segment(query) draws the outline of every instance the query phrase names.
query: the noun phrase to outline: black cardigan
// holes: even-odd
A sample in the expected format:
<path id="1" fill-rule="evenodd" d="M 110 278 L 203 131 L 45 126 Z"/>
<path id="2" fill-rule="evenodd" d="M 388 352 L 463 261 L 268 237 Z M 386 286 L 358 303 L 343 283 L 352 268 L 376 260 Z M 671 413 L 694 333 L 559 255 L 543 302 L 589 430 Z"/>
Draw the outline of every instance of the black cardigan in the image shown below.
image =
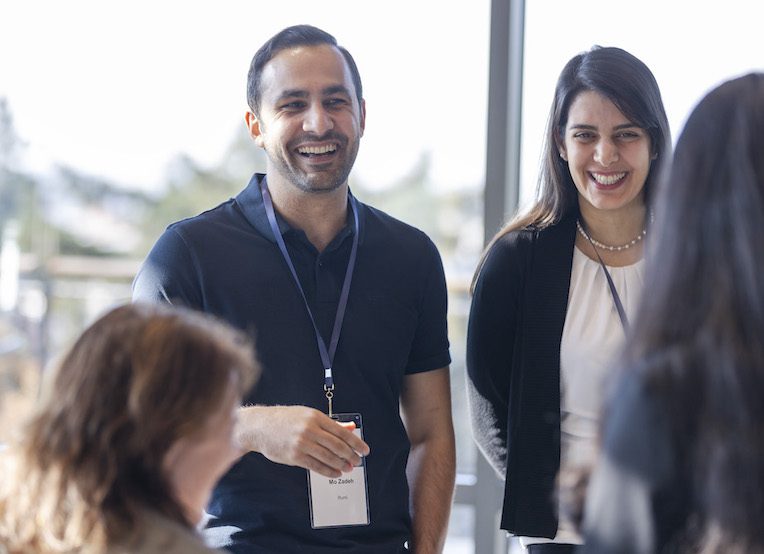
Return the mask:
<path id="1" fill-rule="evenodd" d="M 554 537 L 558 528 L 556 478 L 560 464 L 560 346 L 567 309 L 575 236 L 575 215 L 570 215 L 554 225 L 541 230 L 529 229 L 511 232 L 503 237 L 491 248 L 476 284 L 469 321 L 467 344 L 468 389 L 474 437 L 487 459 L 499 473 L 506 477 L 501 528 L 520 536 Z"/>

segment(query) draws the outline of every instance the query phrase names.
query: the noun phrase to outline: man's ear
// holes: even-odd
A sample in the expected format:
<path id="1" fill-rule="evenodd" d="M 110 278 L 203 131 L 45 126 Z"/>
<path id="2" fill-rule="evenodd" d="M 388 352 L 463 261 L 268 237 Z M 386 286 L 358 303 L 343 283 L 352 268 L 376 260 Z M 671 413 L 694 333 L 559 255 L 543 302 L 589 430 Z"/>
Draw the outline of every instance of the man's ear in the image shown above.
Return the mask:
<path id="1" fill-rule="evenodd" d="M 251 137 L 255 142 L 257 146 L 264 148 L 264 139 L 263 139 L 260 121 L 254 113 L 248 110 L 245 115 L 245 120 L 249 133 Z"/>
<path id="2" fill-rule="evenodd" d="M 366 106 L 365 99 L 361 99 L 360 110 L 360 117 L 361 115 L 360 122 L 361 135 L 362 137 L 365 130 L 366 110 Z"/>

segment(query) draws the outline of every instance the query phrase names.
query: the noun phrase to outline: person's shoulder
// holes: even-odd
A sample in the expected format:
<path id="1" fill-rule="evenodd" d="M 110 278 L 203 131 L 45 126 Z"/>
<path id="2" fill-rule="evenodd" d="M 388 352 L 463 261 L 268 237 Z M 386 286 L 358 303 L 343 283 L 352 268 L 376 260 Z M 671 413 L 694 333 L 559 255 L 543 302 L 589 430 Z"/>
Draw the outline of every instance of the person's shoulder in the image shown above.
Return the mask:
<path id="1" fill-rule="evenodd" d="M 574 241 L 574 227 L 575 219 L 567 216 L 560 220 L 547 224 L 541 224 L 531 223 L 505 232 L 493 241 L 488 252 L 488 257 L 494 256 L 515 258 L 519 255 L 525 255 L 537 244 L 545 246 L 563 244 Z"/>
<path id="2" fill-rule="evenodd" d="M 530 258 L 530 251 L 534 238 L 534 234 L 526 229 L 510 231 L 495 239 L 488 248 L 478 266 L 474 292 L 476 297 L 481 297 L 485 294 L 492 296 L 496 290 L 508 292 L 507 283 L 518 283 L 524 273 Z"/>
<path id="3" fill-rule="evenodd" d="M 133 539 L 111 547 L 107 550 L 107 554 L 222 554 L 223 551 L 207 547 L 198 533 L 193 529 L 185 527 L 161 514 L 148 509 L 140 518 L 140 529 Z"/>
<path id="4" fill-rule="evenodd" d="M 495 250 L 512 252 L 521 249 L 528 248 L 536 238 L 540 232 L 539 228 L 531 225 L 523 227 L 506 232 L 495 240 L 491 248 Z"/>
<path id="5" fill-rule="evenodd" d="M 364 240 L 368 240 L 378 247 L 383 246 L 401 253 L 408 252 L 420 252 L 424 250 L 438 251 L 432 239 L 422 230 L 370 205 L 361 203 L 365 212 L 364 217 L 365 221 Z"/>
<path id="6" fill-rule="evenodd" d="M 476 286 L 480 288 L 481 284 L 490 283 L 489 288 L 506 288 L 507 281 L 517 282 L 534 263 L 538 256 L 548 259 L 558 255 L 566 244 L 570 243 L 570 253 L 572 257 L 572 243 L 575 237 L 568 219 L 564 219 L 547 225 L 529 224 L 505 231 L 493 240 L 485 253 L 480 265 Z"/>
<path id="7" fill-rule="evenodd" d="M 532 226 L 527 226 L 505 232 L 494 240 L 490 245 L 485 256 L 484 269 L 502 267 L 508 264 L 517 264 L 526 259 L 536 240 L 539 232 L 539 228 Z"/>
<path id="8" fill-rule="evenodd" d="M 237 236 L 241 233 L 247 233 L 251 228 L 237 208 L 234 199 L 229 199 L 212 208 L 195 215 L 170 223 L 159 237 L 152 250 L 154 254 L 166 254 L 168 250 L 197 251 L 203 244 L 206 251 L 210 251 L 210 245 L 223 243 L 230 244 L 232 237 Z"/>
<path id="9" fill-rule="evenodd" d="M 428 237 L 423 231 L 411 224 L 405 222 L 387 213 L 380 209 L 365 203 L 358 202 L 366 211 L 367 224 L 371 228 L 383 228 L 387 230 L 406 235 L 415 236 Z"/>
<path id="10" fill-rule="evenodd" d="M 167 229 L 179 232 L 184 232 L 193 231 L 202 228 L 206 228 L 211 224 L 222 223 L 231 220 L 234 215 L 234 210 L 235 198 L 230 198 L 213 207 L 195 215 L 178 220 L 168 225 Z"/>

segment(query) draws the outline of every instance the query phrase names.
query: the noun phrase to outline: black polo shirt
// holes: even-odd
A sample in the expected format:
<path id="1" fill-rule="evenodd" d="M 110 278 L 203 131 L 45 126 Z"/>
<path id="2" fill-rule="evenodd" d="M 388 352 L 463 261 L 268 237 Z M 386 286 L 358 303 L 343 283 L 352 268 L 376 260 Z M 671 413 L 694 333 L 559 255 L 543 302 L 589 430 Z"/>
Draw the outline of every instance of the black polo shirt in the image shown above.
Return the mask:
<path id="1" fill-rule="evenodd" d="M 358 202 L 360 232 L 357 260 L 342 330 L 333 366 L 335 385 L 334 412 L 361 412 L 364 424 L 364 437 L 372 450 L 366 460 L 371 524 L 367 526 L 312 530 L 310 525 L 306 470 L 270 462 L 257 452 L 245 455 L 220 481 L 208 508 L 211 518 L 205 533 L 211 542 L 237 553 L 330 552 L 400 552 L 411 534 L 405 469 L 410 445 L 399 414 L 399 399 L 404 375 L 444 367 L 450 363 L 446 325 L 447 298 L 443 268 L 436 247 L 424 233 L 375 209 Z M 133 300 L 169 301 L 217 315 L 254 335 L 263 372 L 258 384 L 245 401 L 263 405 L 306 405 L 326 412 L 327 404 L 323 389 L 323 368 L 307 310 L 269 227 L 258 184 L 265 176 L 256 174 L 239 196 L 199 215 L 170 225 L 156 243 L 134 281 Z M 328 345 L 352 243 L 353 225 L 347 225 L 320 254 L 301 230 L 292 228 L 279 217 L 279 226 L 323 338 Z"/>

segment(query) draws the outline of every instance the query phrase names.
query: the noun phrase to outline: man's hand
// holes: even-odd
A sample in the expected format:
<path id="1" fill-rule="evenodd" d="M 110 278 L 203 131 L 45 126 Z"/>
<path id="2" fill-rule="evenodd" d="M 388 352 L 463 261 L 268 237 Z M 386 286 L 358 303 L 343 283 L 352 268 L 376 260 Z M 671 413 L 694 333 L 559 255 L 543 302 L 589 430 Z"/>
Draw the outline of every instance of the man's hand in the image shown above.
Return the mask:
<path id="1" fill-rule="evenodd" d="M 367 456 L 370 450 L 368 445 L 353 433 L 354 425 L 341 424 L 319 411 L 305 406 L 250 406 L 239 409 L 239 418 L 236 429 L 236 435 L 242 448 L 246 451 L 253 451 L 261 453 L 273 462 L 306 468 L 317 472 L 324 476 L 336 478 L 349 471 L 360 462 L 360 456 Z"/>

